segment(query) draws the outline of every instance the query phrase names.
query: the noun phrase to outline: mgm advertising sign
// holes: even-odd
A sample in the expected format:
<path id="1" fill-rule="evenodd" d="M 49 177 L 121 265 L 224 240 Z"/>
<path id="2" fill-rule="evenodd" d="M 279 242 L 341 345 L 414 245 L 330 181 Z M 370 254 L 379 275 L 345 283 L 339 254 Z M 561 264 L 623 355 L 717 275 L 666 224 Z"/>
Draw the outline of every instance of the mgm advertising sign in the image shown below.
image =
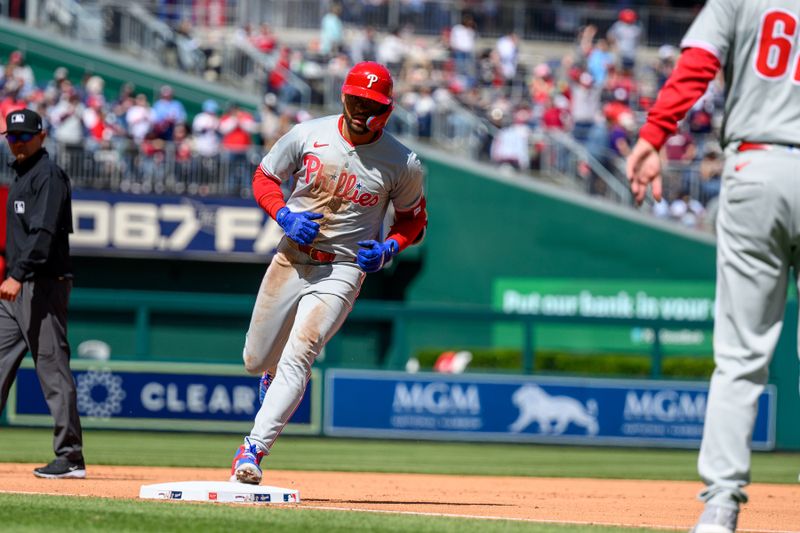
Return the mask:
<path id="1" fill-rule="evenodd" d="M 664 281 L 552 279 L 497 279 L 494 285 L 492 305 L 494 309 L 511 314 L 525 314 L 571 318 L 575 317 L 661 320 L 673 320 L 679 322 L 675 327 L 659 330 L 659 341 L 672 354 L 699 354 L 712 352 L 712 330 L 680 326 L 679 321 L 711 321 L 714 317 L 714 284 L 710 281 Z M 536 348 L 582 352 L 639 352 L 648 351 L 654 340 L 655 331 L 648 327 L 580 324 L 558 324 L 549 323 L 535 326 Z M 519 346 L 522 342 L 522 329 L 519 325 L 498 323 L 493 329 L 493 345 L 498 346 Z"/>

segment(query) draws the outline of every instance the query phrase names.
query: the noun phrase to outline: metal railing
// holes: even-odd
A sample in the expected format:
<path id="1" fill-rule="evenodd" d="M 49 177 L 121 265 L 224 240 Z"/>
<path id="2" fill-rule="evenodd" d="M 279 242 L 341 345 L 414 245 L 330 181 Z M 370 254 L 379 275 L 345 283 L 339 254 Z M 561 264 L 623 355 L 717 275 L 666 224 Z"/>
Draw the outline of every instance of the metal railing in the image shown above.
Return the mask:
<path id="1" fill-rule="evenodd" d="M 104 29 L 103 22 L 98 3 L 90 6 L 82 4 L 75 0 L 44 0 L 40 5 L 38 11 L 33 15 L 36 19 L 36 24 L 40 27 L 55 31 L 62 35 L 87 43 L 100 44 L 104 43 Z"/>
<path id="2" fill-rule="evenodd" d="M 278 53 L 270 54 L 263 53 L 247 41 L 233 39 L 224 43 L 222 55 L 221 74 L 224 79 L 229 80 L 238 86 L 255 94 L 264 94 L 267 90 L 268 78 L 271 73 L 275 72 L 282 77 L 286 85 L 284 89 L 278 96 L 283 103 L 290 104 L 296 104 L 306 108 L 312 104 L 312 89 L 309 84 L 291 70 L 281 65 L 278 61 Z"/>
<path id="3" fill-rule="evenodd" d="M 150 61 L 198 75 L 202 73 L 205 60 L 203 52 L 199 50 L 190 38 L 177 32 L 170 26 L 137 3 L 132 3 L 108 8 L 117 25 L 119 44 L 120 48 L 133 55 Z"/>
<path id="4" fill-rule="evenodd" d="M 465 2 L 454 0 L 425 0 L 421 2 L 408 2 L 404 0 L 388 0 L 379 3 L 360 0 L 339 0 L 343 7 L 341 18 L 344 23 L 353 26 L 371 26 L 382 32 L 409 25 L 417 35 L 440 35 L 443 30 L 459 22 L 463 11 L 468 8 L 476 20 L 479 36 L 493 38 L 515 31 L 522 39 L 567 42 L 573 41 L 578 30 L 588 24 L 595 24 L 603 33 L 617 20 L 619 11 L 614 5 L 601 6 L 562 2 L 547 4 L 517 0 L 481 3 L 465 8 Z M 233 2 L 210 0 L 203 2 L 179 2 L 169 3 L 147 0 L 134 3 L 146 9 L 155 17 L 170 25 L 182 20 L 190 21 L 195 28 L 243 27 L 267 22 L 275 28 L 304 30 L 319 29 L 321 19 L 330 3 L 316 0 L 240 0 Z M 636 8 L 639 23 L 643 29 L 642 42 L 647 45 L 677 44 L 693 20 L 694 10 L 686 9 L 641 6 Z M 84 0 L 81 4 L 85 6 L 105 6 L 114 8 L 133 5 L 120 0 Z M 69 4 L 75 0 L 47 0 L 46 3 Z"/>

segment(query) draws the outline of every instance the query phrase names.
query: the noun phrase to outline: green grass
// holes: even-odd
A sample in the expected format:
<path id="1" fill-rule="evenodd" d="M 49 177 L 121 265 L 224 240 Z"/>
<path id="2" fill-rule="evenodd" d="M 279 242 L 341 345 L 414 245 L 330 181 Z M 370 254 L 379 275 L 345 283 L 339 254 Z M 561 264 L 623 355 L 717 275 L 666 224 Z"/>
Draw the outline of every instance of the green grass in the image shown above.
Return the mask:
<path id="1" fill-rule="evenodd" d="M 191 533 L 267 531 L 274 532 L 323 532 L 328 533 L 377 532 L 452 533 L 507 533 L 524 532 L 547 533 L 598 533 L 620 531 L 628 533 L 657 531 L 652 529 L 632 528 L 625 529 L 593 526 L 576 526 L 541 524 L 516 521 L 468 519 L 374 513 L 354 513 L 306 509 L 229 505 L 193 504 L 169 502 L 145 502 L 133 500 L 109 500 L 93 498 L 12 495 L 0 494 L 0 515 L 13 518 L 3 524 L 3 532 L 52 532 L 55 528 L 59 533 L 76 532 L 184 532 Z"/>
<path id="2" fill-rule="evenodd" d="M 483 444 L 412 441 L 383 441 L 282 436 L 264 464 L 267 468 L 289 470 L 395 472 L 462 475 L 491 475 L 681 480 L 699 481 L 696 471 L 697 452 L 693 450 L 671 450 L 531 445 L 527 444 Z M 235 435 L 101 431 L 87 431 L 84 438 L 85 454 L 89 468 L 94 464 L 199 467 L 227 468 L 241 437 Z M 0 462 L 46 462 L 52 459 L 51 431 L 41 429 L 21 429 L 0 427 Z M 796 483 L 800 467 L 800 453 L 756 453 L 753 457 L 753 482 Z"/>

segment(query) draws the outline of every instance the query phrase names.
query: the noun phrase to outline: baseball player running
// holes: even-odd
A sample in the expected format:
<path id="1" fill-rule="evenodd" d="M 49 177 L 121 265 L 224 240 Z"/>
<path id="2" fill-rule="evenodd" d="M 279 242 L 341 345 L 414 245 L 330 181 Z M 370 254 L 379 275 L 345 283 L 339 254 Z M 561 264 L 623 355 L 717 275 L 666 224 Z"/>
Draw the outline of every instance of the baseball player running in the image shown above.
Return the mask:
<path id="1" fill-rule="evenodd" d="M 665 139 L 723 66 L 727 93 L 722 141 L 726 154 L 717 226 L 717 273 L 714 348 L 716 368 L 712 376 L 698 470 L 707 487 L 699 496 L 706 506 L 693 531 L 697 533 L 734 533 L 740 505 L 748 500 L 744 488 L 750 480 L 750 443 L 758 402 L 768 377 L 768 366 L 782 326 L 790 267 L 800 267 L 800 171 L 800 4 L 800 0 L 708 0 L 681 43 L 683 51 L 675 70 L 661 91 L 627 163 L 627 173 L 635 199 L 641 203 L 649 185 L 656 200 L 662 195 L 661 169 L 658 151 Z"/>
<path id="2" fill-rule="evenodd" d="M 300 123 L 276 142 L 257 168 L 253 180 L 254 195 L 260 206 L 284 229 L 285 235 L 261 283 L 243 350 L 244 366 L 249 373 L 262 373 L 260 388 L 262 403 L 249 436 L 244 439 L 233 460 L 231 480 L 258 485 L 263 477 L 259 462 L 266 455 L 302 399 L 316 356 L 344 322 L 355 301 L 366 273 L 378 272 L 390 259 L 421 237 L 427 221 L 421 165 L 415 154 L 383 129 L 393 109 L 391 74 L 382 64 L 362 61 L 349 70 L 342 88 L 343 113 Z M 390 201 L 395 209 L 395 222 L 384 241 L 380 240 L 382 222 Z M 287 180 L 294 180 L 293 192 L 285 203 L 280 185 Z"/>

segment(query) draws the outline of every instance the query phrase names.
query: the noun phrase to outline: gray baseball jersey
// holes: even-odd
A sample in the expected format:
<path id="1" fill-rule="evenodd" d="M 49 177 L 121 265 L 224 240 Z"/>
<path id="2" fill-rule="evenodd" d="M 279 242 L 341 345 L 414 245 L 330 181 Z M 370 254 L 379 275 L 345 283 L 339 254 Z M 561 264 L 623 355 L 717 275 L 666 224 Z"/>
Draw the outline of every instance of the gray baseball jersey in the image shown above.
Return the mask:
<path id="1" fill-rule="evenodd" d="M 287 205 L 293 212 L 304 211 L 321 213 L 325 217 L 317 221 L 320 225 L 320 233 L 312 246 L 322 250 L 355 257 L 358 250 L 357 241 L 378 239 L 382 222 L 390 200 L 398 211 L 406 211 L 417 206 L 422 198 L 422 169 L 416 154 L 385 132 L 375 141 L 365 145 L 353 146 L 341 134 L 342 115 L 333 115 L 298 124 L 275 144 L 261 162 L 262 171 L 283 181 L 293 179 L 295 184 Z"/>
<path id="2" fill-rule="evenodd" d="M 399 211 L 410 211 L 421 203 L 423 196 L 421 165 L 415 154 L 390 135 L 384 132 L 372 143 L 354 146 L 341 135 L 342 116 L 329 116 L 299 124 L 279 140 L 261 162 L 262 171 L 282 182 L 295 181 L 287 205 L 292 211 L 321 213 L 320 232 L 313 244 L 314 248 L 351 257 L 356 257 L 359 241 L 380 239 L 381 226 L 390 203 Z M 267 270 L 257 296 L 245 342 L 243 357 L 246 370 L 252 373 L 268 371 L 273 378 L 248 439 L 266 454 L 301 401 L 314 361 L 330 338 L 337 332 L 354 304 L 366 274 L 352 261 L 317 262 L 284 237 Z"/>
<path id="3" fill-rule="evenodd" d="M 714 338 L 715 369 L 710 386 L 698 470 L 707 486 L 700 499 L 717 506 L 735 509 L 748 498 L 743 488 L 750 482 L 750 442 L 757 412 L 757 401 L 767 382 L 770 361 L 781 330 L 791 269 L 797 272 L 800 260 L 796 245 L 800 240 L 800 196 L 797 185 L 800 150 L 792 146 L 800 143 L 800 0 L 709 0 L 682 41 L 683 47 L 700 47 L 714 54 L 724 67 L 727 94 L 723 140 L 728 145 L 717 219 L 717 269 Z"/>
<path id="4" fill-rule="evenodd" d="M 696 47 L 704 49 L 715 55 L 723 66 L 726 85 L 726 110 L 722 138 L 723 145 L 738 141 L 787 144 L 800 144 L 800 58 L 798 42 L 800 11 L 800 0 L 709 0 L 691 26 L 681 44 L 681 48 Z"/>

